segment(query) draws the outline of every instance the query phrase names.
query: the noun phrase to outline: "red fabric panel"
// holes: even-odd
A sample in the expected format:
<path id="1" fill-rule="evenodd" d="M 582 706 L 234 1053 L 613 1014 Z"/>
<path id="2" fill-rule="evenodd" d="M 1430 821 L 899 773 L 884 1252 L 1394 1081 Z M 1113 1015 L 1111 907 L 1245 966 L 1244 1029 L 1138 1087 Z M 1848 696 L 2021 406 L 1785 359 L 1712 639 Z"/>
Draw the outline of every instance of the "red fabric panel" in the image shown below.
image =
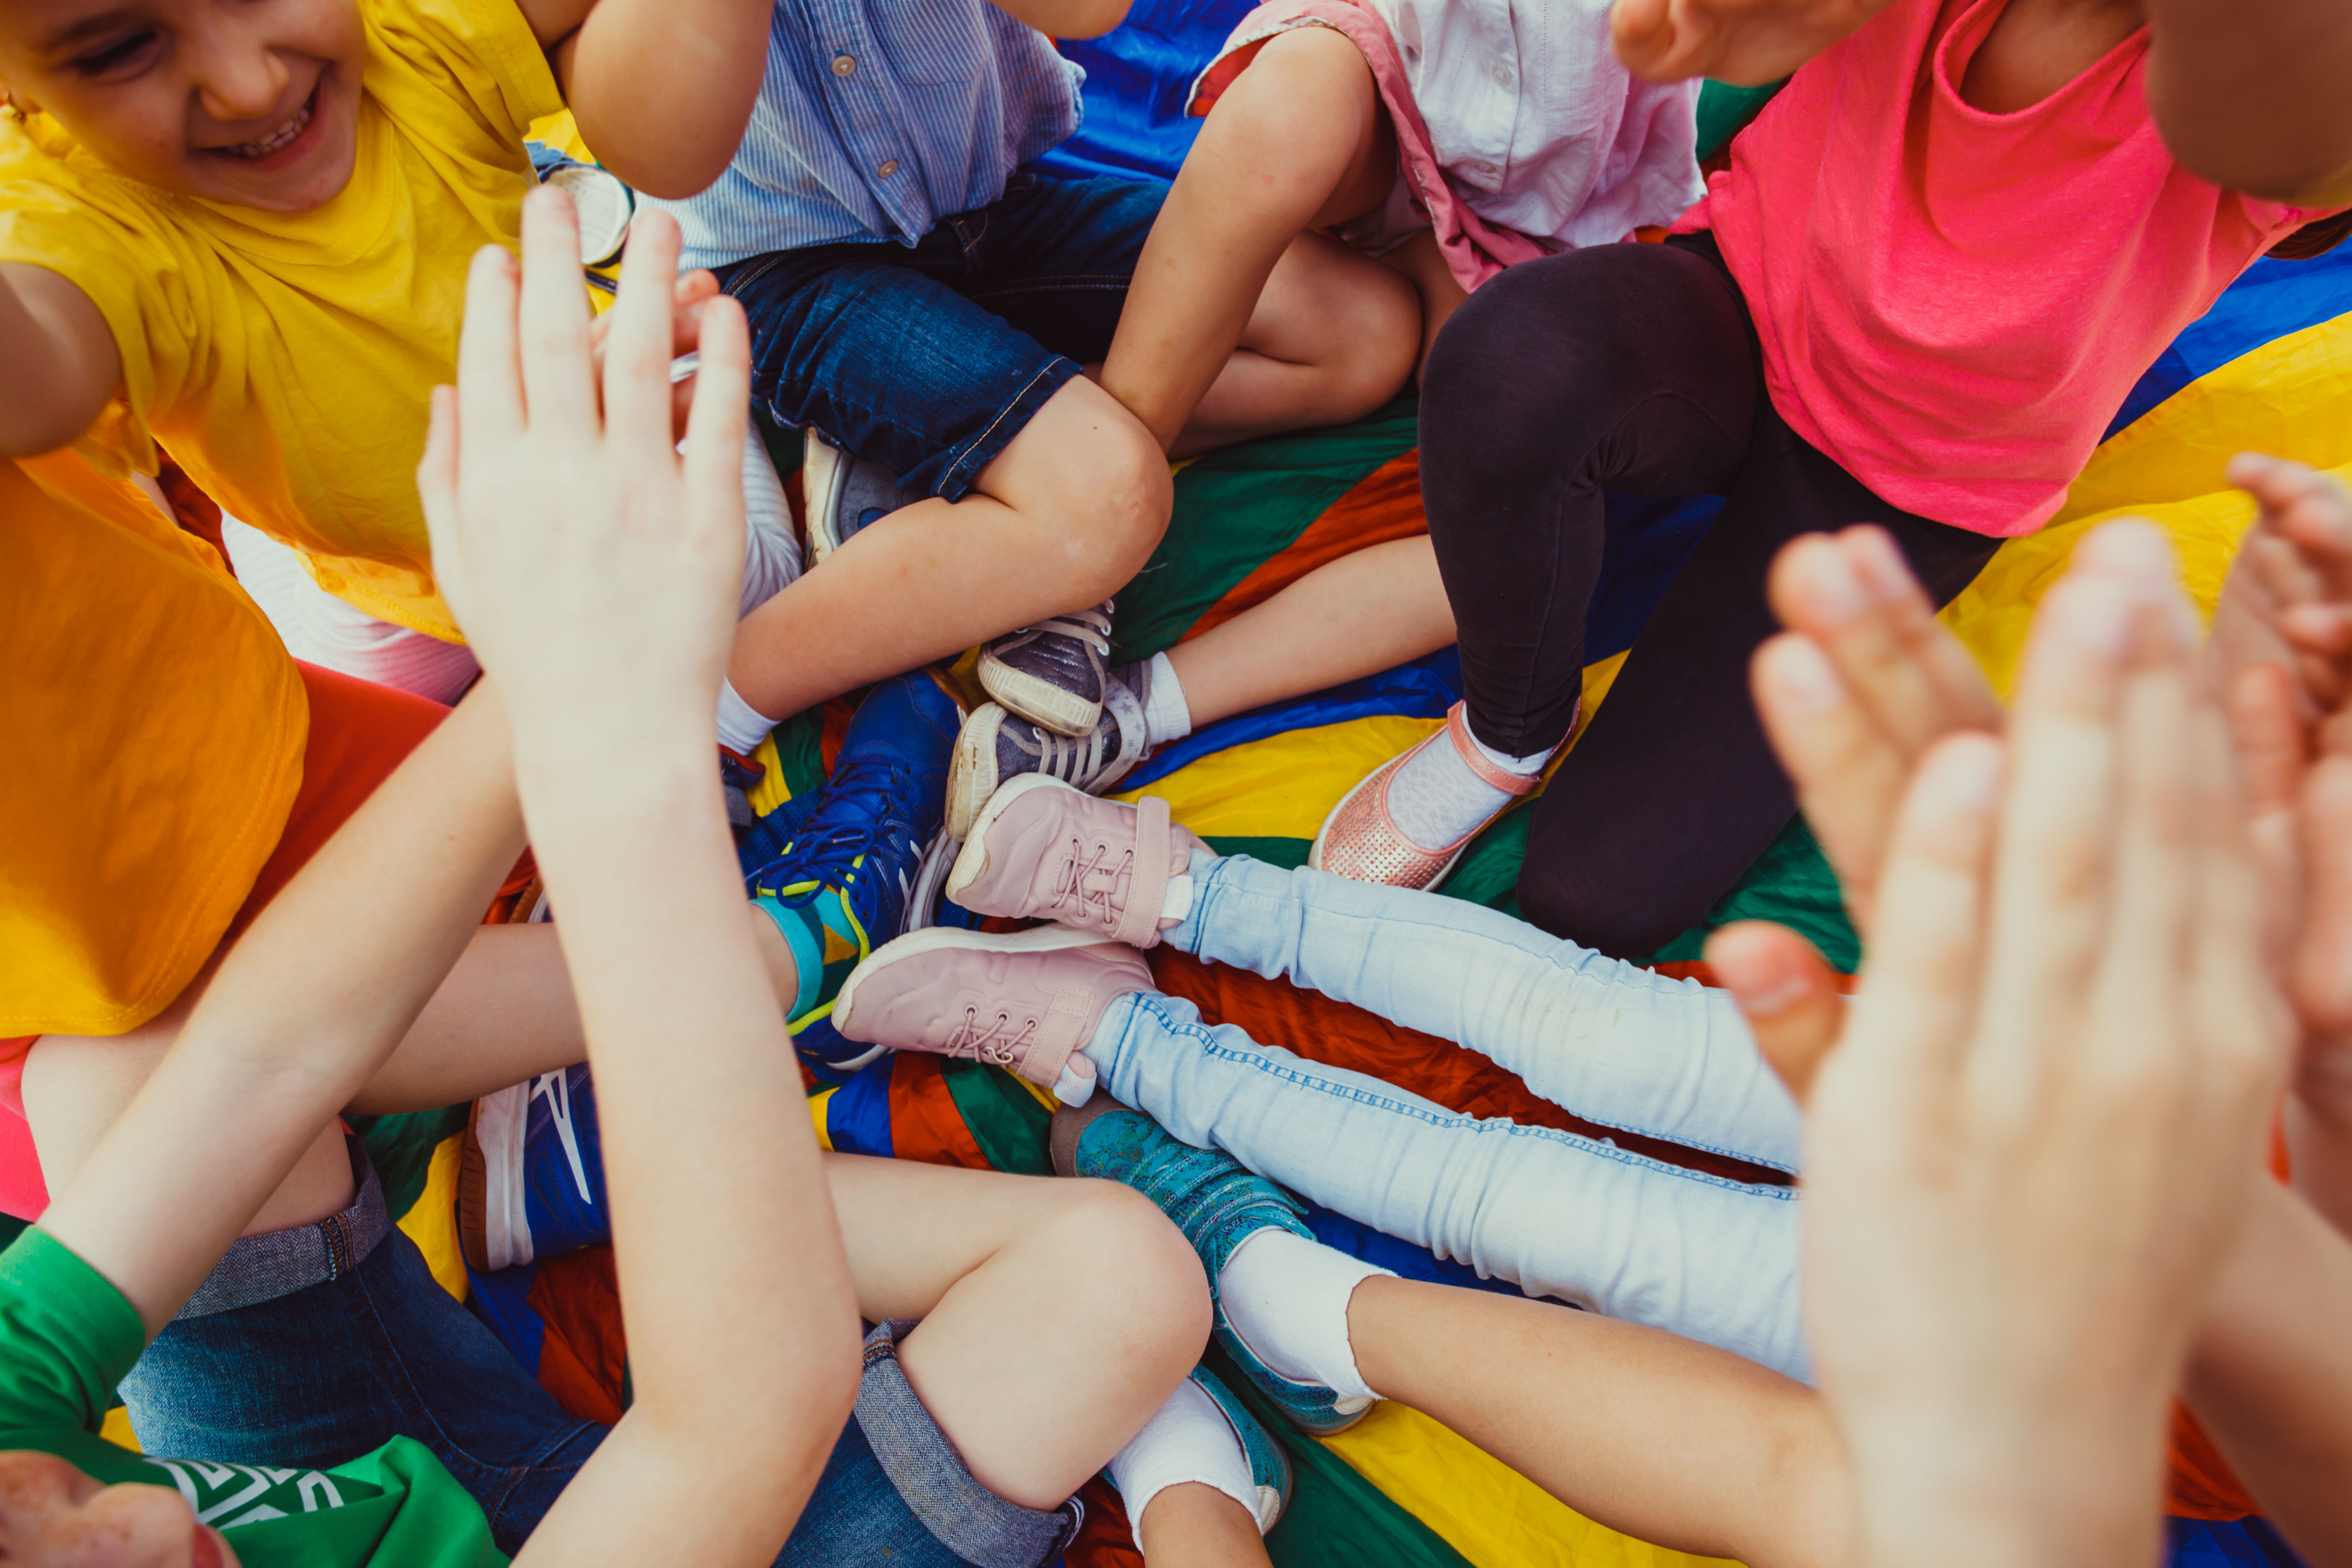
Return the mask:
<path id="1" fill-rule="evenodd" d="M 626 1352 L 612 1247 L 604 1245 L 539 1263 L 527 1301 L 545 1325 L 538 1376 L 542 1386 L 573 1416 L 610 1426 L 619 1422 L 626 1374 Z"/>
<path id="2" fill-rule="evenodd" d="M 1370 545 L 1426 533 L 1427 526 L 1421 498 L 1417 448 L 1394 458 L 1362 479 L 1322 514 L 1291 545 L 1268 559 L 1202 615 L 1183 636 L 1186 641 L 1268 599 L 1316 568 Z"/>
<path id="3" fill-rule="evenodd" d="M 971 1133 L 948 1089 L 940 1069 L 941 1058 L 904 1050 L 894 1058 L 889 1089 L 891 1144 L 896 1157 L 977 1170 L 993 1169 Z"/>
<path id="4" fill-rule="evenodd" d="M 1116 1489 L 1097 1474 L 1078 1493 L 1087 1512 L 1078 1535 L 1066 1550 L 1066 1561 L 1074 1568 L 1144 1568 L 1144 1558 L 1136 1547 L 1123 1503 Z"/>

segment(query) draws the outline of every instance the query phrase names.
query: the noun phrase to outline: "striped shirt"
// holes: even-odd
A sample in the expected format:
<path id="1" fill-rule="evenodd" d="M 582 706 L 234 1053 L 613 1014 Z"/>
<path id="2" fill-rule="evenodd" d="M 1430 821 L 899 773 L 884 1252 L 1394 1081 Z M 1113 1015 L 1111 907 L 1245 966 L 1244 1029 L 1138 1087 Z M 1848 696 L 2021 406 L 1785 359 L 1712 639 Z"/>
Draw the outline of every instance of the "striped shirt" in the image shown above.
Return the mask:
<path id="1" fill-rule="evenodd" d="M 910 247 L 942 217 L 987 205 L 1001 197 L 1011 172 L 1068 137 L 1079 125 L 1081 68 L 1059 56 L 1045 37 L 983 0 L 775 0 L 765 76 L 745 137 L 729 168 L 711 187 L 681 202 L 646 201 L 671 212 L 682 226 L 686 268 L 718 266 L 763 253 L 848 239 L 896 239 Z"/>

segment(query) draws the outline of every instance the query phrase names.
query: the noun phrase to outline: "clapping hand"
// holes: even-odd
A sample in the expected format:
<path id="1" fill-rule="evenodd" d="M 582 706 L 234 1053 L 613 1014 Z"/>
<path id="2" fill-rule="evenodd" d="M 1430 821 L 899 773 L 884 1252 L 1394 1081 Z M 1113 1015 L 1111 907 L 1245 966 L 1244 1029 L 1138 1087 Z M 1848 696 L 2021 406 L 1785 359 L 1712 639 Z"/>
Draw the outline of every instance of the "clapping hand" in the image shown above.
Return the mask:
<path id="1" fill-rule="evenodd" d="M 1760 85 L 1782 79 L 1816 54 L 1853 33 L 1885 6 L 1889 0 L 1617 0 L 1612 14 L 1612 39 L 1621 61 L 1635 75 L 1660 83 L 1703 76 L 1741 85 Z"/>

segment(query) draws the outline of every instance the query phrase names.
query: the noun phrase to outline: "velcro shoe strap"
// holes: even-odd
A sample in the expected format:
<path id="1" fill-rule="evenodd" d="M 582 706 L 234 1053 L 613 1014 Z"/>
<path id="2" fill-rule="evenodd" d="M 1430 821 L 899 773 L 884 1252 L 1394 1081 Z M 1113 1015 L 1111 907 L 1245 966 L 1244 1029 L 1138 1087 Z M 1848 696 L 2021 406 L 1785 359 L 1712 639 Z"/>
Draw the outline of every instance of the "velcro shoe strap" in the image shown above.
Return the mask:
<path id="1" fill-rule="evenodd" d="M 1057 989 L 1043 1017 L 1034 1044 L 1022 1063 L 1021 1075 L 1049 1090 L 1057 1081 L 1072 1053 L 1087 1043 L 1098 1014 L 1097 993 L 1090 987 L 1067 984 Z"/>
<path id="2" fill-rule="evenodd" d="M 1496 766 L 1472 738 L 1466 727 L 1466 703 L 1458 701 L 1447 713 L 1447 732 L 1459 755 L 1475 775 L 1493 788 L 1515 798 L 1532 793 L 1541 784 L 1541 771 L 1527 774 L 1516 773 Z"/>
<path id="3" fill-rule="evenodd" d="M 1143 950 L 1159 942 L 1159 918 L 1166 900 L 1171 869 L 1171 811 L 1166 798 L 1147 795 L 1137 803 L 1138 814 L 1134 866 L 1130 874 L 1128 896 L 1112 935 L 1120 942 Z"/>

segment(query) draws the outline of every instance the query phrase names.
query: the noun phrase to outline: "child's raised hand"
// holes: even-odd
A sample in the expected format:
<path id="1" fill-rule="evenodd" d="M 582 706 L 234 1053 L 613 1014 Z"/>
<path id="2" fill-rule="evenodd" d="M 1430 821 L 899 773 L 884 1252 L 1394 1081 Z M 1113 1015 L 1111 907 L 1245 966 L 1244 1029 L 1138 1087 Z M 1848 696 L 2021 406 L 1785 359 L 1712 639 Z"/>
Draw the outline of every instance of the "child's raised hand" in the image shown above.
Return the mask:
<path id="1" fill-rule="evenodd" d="M 2152 593 L 2147 568 L 2168 551 L 2153 529 L 2121 524 L 2048 595 L 2035 622 L 2006 740 L 1962 732 L 1930 747 L 1906 790 L 1885 853 L 1866 984 L 1807 1085 L 1805 1286 L 1816 1368 L 1854 1459 L 1864 1562 L 1936 1552 L 2072 1563 L 2146 1560 L 2153 1555 L 2166 1410 L 2194 1326 L 2252 1194 L 2290 1033 L 2263 952 L 2262 900 L 2222 722 L 2196 669 L 2196 623 L 2178 586 Z"/>
<path id="2" fill-rule="evenodd" d="M 1854 32 L 1890 0 L 1617 0 L 1612 14 L 1612 41 L 1621 60 L 1633 74 L 1654 81 L 1675 81 L 1701 76 L 1754 87 L 1780 80 L 1818 53 Z"/>
<path id="3" fill-rule="evenodd" d="M 692 741 L 706 751 L 710 713 L 733 634 L 744 525 L 740 471 L 748 405 L 748 339 L 740 306 L 721 297 L 698 303 L 700 365 L 684 457 L 674 450 L 670 379 L 678 230 L 666 215 L 647 214 L 635 226 L 598 374 L 579 274 L 572 208 L 561 192 L 542 186 L 525 202 L 521 267 L 496 248 L 478 255 L 471 274 L 457 391 L 438 391 L 420 480 L 439 585 L 485 668 L 505 694 L 521 761 L 641 752 L 648 742 Z"/>
<path id="4" fill-rule="evenodd" d="M 707 269 L 696 269 L 677 277 L 673 294 L 672 360 L 698 353 L 704 305 L 720 292 L 715 276 Z M 672 385 L 673 434 L 682 439 L 686 434 L 694 395 L 695 374 L 688 370 Z M 597 375 L 602 378 L 604 350 L 614 321 L 614 313 L 609 310 L 594 318 L 591 330 L 591 351 Z M 673 366 L 675 375 L 684 367 Z"/>

